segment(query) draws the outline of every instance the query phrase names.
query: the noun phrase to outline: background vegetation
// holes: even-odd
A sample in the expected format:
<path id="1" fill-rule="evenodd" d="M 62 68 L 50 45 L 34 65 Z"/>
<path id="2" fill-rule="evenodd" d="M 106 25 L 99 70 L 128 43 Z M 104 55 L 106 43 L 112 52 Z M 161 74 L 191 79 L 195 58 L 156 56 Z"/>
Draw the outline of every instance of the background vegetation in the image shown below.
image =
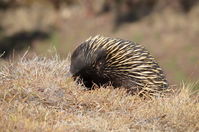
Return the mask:
<path id="1" fill-rule="evenodd" d="M 191 84 L 199 80 L 199 36 L 199 9 L 198 0 L 100 0 L 0 0 L 0 52 L 1 56 L 0 63 L 1 67 L 0 72 L 0 130 L 5 131 L 126 131 L 130 130 L 145 131 L 195 131 L 199 130 L 199 118 L 197 114 L 199 110 L 198 99 L 198 83 Z M 83 87 L 76 85 L 71 79 L 67 77 L 69 66 L 68 56 L 76 46 L 89 37 L 99 34 L 112 37 L 121 38 L 137 42 L 145 46 L 157 60 L 165 72 L 172 87 L 178 89 L 172 96 L 161 98 L 155 98 L 151 100 L 144 100 L 136 96 L 128 96 L 123 89 L 103 88 L 92 91 L 85 91 Z"/>
<path id="2" fill-rule="evenodd" d="M 178 84 L 183 81 L 187 82 L 194 81 L 198 81 L 199 73 L 198 67 L 199 63 L 199 55 L 197 52 L 199 49 L 199 32 L 198 19 L 199 11 L 198 0 L 163 0 L 106 0 L 102 1 L 92 0 L 39 0 L 2 0 L 0 3 L 0 52 L 3 53 L 3 58 L 16 57 L 19 52 L 28 50 L 42 56 L 50 55 L 49 50 L 55 48 L 61 57 L 65 58 L 77 45 L 89 37 L 99 34 L 112 37 L 117 37 L 138 42 L 145 46 L 153 55 L 158 61 L 163 68 L 171 84 Z"/>

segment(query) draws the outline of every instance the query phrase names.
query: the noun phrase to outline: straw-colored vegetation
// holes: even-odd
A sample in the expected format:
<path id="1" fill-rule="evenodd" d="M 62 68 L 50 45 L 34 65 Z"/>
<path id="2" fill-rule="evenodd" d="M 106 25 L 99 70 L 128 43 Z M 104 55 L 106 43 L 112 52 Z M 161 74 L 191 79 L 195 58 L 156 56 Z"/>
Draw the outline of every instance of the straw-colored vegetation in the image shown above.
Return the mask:
<path id="1" fill-rule="evenodd" d="M 128 95 L 123 89 L 104 88 L 88 91 L 74 83 L 72 79 L 68 77 L 69 71 L 69 60 L 60 60 L 59 57 L 45 58 L 37 57 L 37 56 L 30 59 L 23 57 L 19 61 L 11 62 L 2 66 L 0 72 L 0 131 L 43 131 L 94 131 L 98 132 L 113 131 L 184 131 L 199 131 L 199 101 L 197 91 L 190 90 L 196 85 L 189 85 L 180 87 L 179 90 L 171 95 L 161 98 L 156 98 L 148 100 L 135 96 Z"/>

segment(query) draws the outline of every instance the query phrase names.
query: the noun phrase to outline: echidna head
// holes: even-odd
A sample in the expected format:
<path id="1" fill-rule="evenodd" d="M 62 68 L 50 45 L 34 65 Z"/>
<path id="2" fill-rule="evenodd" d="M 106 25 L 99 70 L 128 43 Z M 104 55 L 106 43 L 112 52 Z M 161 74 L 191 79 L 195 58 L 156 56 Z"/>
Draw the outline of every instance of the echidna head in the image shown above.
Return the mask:
<path id="1" fill-rule="evenodd" d="M 103 77 L 102 76 L 103 68 L 105 63 L 106 55 L 106 50 L 100 48 L 96 49 L 92 49 L 89 45 L 89 42 L 84 42 L 74 51 L 71 57 L 71 62 L 70 71 L 72 74 L 74 78 L 80 77 L 79 78 L 85 83 L 83 84 L 87 87 L 92 87 L 93 83 L 100 85 L 106 83 L 107 80 Z"/>

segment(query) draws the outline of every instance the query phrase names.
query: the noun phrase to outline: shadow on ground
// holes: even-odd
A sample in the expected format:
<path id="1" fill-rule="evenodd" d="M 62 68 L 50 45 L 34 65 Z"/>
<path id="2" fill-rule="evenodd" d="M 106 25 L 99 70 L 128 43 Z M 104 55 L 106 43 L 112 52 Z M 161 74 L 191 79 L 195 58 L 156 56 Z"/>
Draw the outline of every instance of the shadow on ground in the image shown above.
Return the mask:
<path id="1" fill-rule="evenodd" d="M 34 42 L 38 41 L 39 40 L 44 40 L 49 38 L 50 37 L 50 33 L 49 32 L 45 32 L 36 30 L 37 31 L 26 32 L 28 31 L 22 31 L 14 34 L 10 36 L 6 36 L 2 38 L 0 38 L 0 53 L 3 58 L 7 58 L 13 51 L 20 51 L 24 49 L 29 47 L 31 48 L 33 46 Z"/>

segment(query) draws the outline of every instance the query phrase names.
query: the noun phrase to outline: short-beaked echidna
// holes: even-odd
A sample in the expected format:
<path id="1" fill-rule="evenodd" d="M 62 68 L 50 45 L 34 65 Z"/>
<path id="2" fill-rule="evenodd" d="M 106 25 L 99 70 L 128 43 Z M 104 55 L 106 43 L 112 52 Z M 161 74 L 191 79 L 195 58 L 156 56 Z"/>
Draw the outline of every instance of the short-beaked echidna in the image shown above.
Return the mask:
<path id="1" fill-rule="evenodd" d="M 74 78 L 78 78 L 82 80 L 83 84 L 88 88 L 91 88 L 95 83 L 99 86 L 107 84 L 111 84 L 114 87 L 122 87 L 126 88 L 130 91 L 140 90 L 144 88 L 148 88 L 152 91 L 158 91 L 163 90 L 168 88 L 168 83 L 162 70 L 155 60 L 145 48 L 141 45 L 131 41 L 115 38 L 105 37 L 97 35 L 99 36 L 91 37 L 87 40 L 79 45 L 72 54 L 71 58 L 71 62 L 70 71 Z"/>

